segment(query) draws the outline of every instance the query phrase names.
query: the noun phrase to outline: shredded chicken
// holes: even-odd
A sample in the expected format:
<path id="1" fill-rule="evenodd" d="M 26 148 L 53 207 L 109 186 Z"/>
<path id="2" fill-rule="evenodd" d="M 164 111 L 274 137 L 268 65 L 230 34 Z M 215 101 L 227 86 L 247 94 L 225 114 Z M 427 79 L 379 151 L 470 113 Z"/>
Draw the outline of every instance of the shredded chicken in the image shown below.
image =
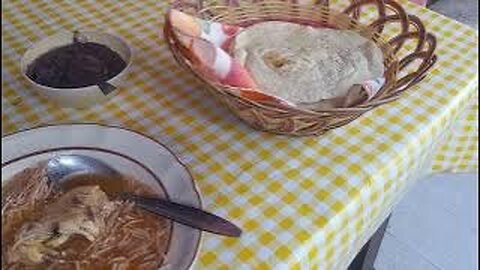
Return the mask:
<path id="1" fill-rule="evenodd" d="M 97 186 L 82 186 L 73 189 L 64 194 L 49 206 L 44 212 L 40 220 L 24 224 L 20 230 L 16 241 L 11 251 L 13 261 L 19 261 L 28 262 L 35 264 L 43 262 L 46 256 L 56 254 L 54 249 L 67 241 L 72 235 L 80 235 L 93 242 L 105 227 L 105 221 L 115 208 L 114 203 L 110 201 L 105 193 Z"/>

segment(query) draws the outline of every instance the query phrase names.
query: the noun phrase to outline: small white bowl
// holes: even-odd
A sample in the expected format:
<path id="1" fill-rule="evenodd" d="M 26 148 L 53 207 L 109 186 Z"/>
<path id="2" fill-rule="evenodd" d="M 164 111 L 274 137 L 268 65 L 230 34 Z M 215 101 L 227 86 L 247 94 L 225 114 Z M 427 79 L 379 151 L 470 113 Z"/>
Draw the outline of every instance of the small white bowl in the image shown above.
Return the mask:
<path id="1" fill-rule="evenodd" d="M 107 81 L 107 83 L 112 85 L 117 88 L 105 95 L 97 85 L 77 88 L 58 88 L 50 87 L 36 83 L 26 75 L 28 66 L 36 59 L 40 56 L 56 48 L 67 45 L 72 43 L 74 34 L 73 32 L 62 32 L 46 38 L 37 43 L 28 50 L 24 55 L 21 61 L 21 71 L 23 76 L 32 86 L 38 92 L 61 106 L 68 107 L 84 108 L 100 102 L 104 101 L 113 96 L 118 92 L 118 87 L 122 84 L 131 65 L 132 59 L 130 46 L 120 37 L 108 33 L 96 31 L 81 31 L 81 37 L 86 40 L 104 45 L 117 52 L 127 65 L 119 74 Z"/>

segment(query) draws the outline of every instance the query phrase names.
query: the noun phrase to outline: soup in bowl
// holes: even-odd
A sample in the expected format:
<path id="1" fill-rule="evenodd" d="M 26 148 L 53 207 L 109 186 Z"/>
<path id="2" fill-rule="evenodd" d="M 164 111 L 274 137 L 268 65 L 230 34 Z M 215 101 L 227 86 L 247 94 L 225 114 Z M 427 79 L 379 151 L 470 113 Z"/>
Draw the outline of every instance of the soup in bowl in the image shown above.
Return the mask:
<path id="1" fill-rule="evenodd" d="M 200 197 L 188 169 L 163 145 L 136 132 L 124 129 L 93 124 L 78 124 L 41 127 L 7 136 L 2 139 L 2 269 L 189 269 L 195 261 L 200 242 L 201 234 L 199 230 L 168 220 L 137 207 L 112 195 L 118 192 L 127 192 L 145 196 L 165 198 L 183 204 L 201 208 Z M 50 184 L 46 176 L 45 163 L 58 155 L 86 155 L 101 161 L 120 173 L 119 177 L 103 177 L 91 175 L 76 175 L 60 190 Z"/>
<path id="2" fill-rule="evenodd" d="M 79 175 L 71 179 L 59 189 L 49 181 L 46 175 L 46 162 L 40 162 L 34 166 L 25 169 L 8 179 L 2 187 L 2 269 L 131 269 L 157 269 L 163 264 L 169 245 L 172 226 L 171 221 L 134 206 L 131 202 L 113 198 L 114 193 L 126 192 L 149 197 L 163 197 L 162 193 L 154 189 L 130 176 L 117 176 L 113 179 L 96 175 Z"/>

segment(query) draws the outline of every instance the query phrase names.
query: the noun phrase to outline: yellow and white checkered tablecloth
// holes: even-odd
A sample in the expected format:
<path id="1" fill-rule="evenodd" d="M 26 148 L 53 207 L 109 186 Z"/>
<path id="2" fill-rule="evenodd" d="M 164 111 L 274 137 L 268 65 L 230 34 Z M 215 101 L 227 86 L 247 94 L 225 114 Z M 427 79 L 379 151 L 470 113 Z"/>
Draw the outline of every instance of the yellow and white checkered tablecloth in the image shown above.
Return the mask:
<path id="1" fill-rule="evenodd" d="M 177 66 L 160 35 L 167 2 L 154 0 L 134 1 L 15 1 L 2 1 L 2 135 L 37 125 L 68 122 L 96 122 L 133 128 L 166 143 L 189 167 L 203 196 L 205 207 L 240 224 L 245 232 L 239 240 L 205 235 L 195 269 L 342 269 L 348 264 L 412 183 L 423 175 L 440 171 L 476 171 L 478 164 L 478 102 L 477 31 L 402 0 L 408 11 L 421 17 L 437 36 L 439 61 L 429 77 L 397 101 L 374 110 L 352 123 L 320 137 L 292 138 L 267 134 L 254 131 L 229 114 L 217 101 L 211 99 L 193 77 Z M 114 32 L 126 38 L 133 45 L 134 55 L 132 71 L 120 94 L 108 102 L 86 110 L 62 109 L 32 92 L 21 76 L 19 63 L 22 55 L 33 43 L 60 30 L 80 29 L 93 28 Z"/>

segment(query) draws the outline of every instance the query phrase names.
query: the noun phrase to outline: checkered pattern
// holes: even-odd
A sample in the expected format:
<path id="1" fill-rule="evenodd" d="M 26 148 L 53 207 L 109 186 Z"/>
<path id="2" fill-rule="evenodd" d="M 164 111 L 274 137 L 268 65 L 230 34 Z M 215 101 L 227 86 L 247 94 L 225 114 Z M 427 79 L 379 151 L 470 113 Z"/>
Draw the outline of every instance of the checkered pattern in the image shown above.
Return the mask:
<path id="1" fill-rule="evenodd" d="M 345 267 L 407 189 L 418 178 L 433 171 L 451 170 L 456 171 L 476 170 L 478 163 L 478 103 L 468 104 L 478 96 L 477 51 L 477 31 L 403 0 L 409 12 L 419 15 L 438 38 L 439 61 L 429 77 L 397 101 L 374 110 L 350 124 L 320 137 L 292 138 L 261 133 L 248 128 L 208 95 L 194 78 L 176 65 L 160 35 L 164 13 L 167 7 L 166 1 L 3 1 L 2 18 L 2 135 L 41 124 L 72 122 L 96 122 L 129 127 L 147 134 L 165 143 L 188 165 L 203 195 L 205 207 L 241 225 L 245 232 L 240 239 L 229 239 L 205 234 L 195 269 L 341 269 Z M 94 28 L 114 32 L 126 38 L 133 45 L 134 59 L 129 82 L 122 87 L 120 94 L 108 102 L 86 110 L 61 109 L 33 92 L 20 75 L 20 57 L 32 43 L 59 30 L 73 30 L 78 28 Z"/>

